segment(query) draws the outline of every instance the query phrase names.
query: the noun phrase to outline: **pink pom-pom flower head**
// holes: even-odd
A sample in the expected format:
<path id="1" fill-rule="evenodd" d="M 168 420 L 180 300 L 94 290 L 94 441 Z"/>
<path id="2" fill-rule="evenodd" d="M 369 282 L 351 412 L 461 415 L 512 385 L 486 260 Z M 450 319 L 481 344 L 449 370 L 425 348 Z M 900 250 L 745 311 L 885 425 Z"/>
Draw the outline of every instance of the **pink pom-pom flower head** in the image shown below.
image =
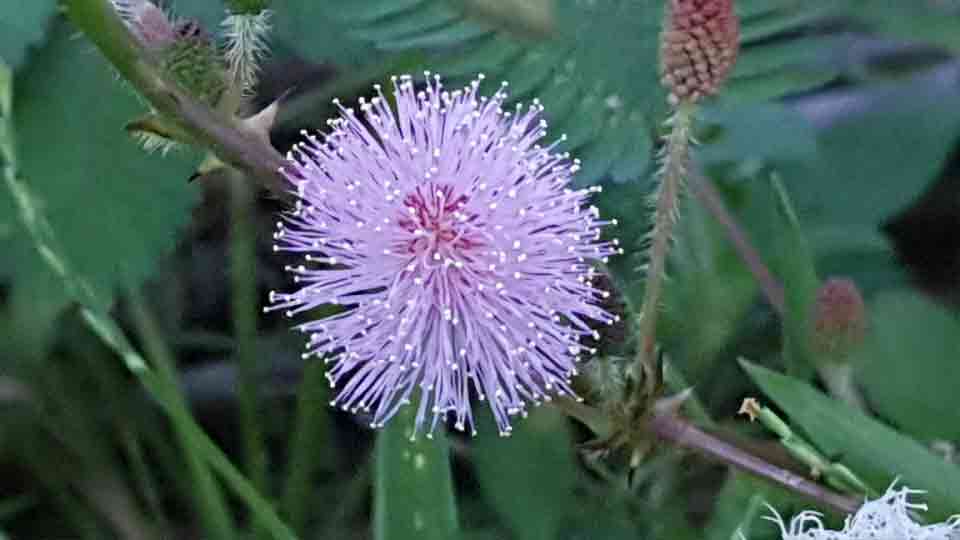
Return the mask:
<path id="1" fill-rule="evenodd" d="M 479 95 L 481 76 L 467 87 L 447 91 L 438 76 L 427 75 L 426 87 L 419 91 L 410 76 L 393 77 L 396 112 L 377 84 L 372 100 L 359 99 L 359 111 L 339 105 L 340 117 L 329 122 L 330 133 L 308 137 L 294 148 L 284 174 L 294 186 L 299 202 L 278 225 L 276 250 L 302 253 L 304 264 L 287 268 L 300 288 L 290 293 L 271 293 L 269 310 L 282 310 L 290 317 L 330 303 L 344 306 L 340 313 L 297 327 L 309 336 L 305 357 L 320 356 L 329 364 L 327 378 L 338 391 L 332 405 L 371 415 L 373 428 L 381 426 L 420 392 L 416 428 L 432 432 L 438 422 L 452 415 L 457 429 L 474 431 L 471 397 L 488 402 L 502 435 L 511 432 L 510 416 L 525 413 L 526 405 L 550 400 L 551 394 L 574 396 L 570 381 L 582 352 L 579 338 L 596 334 L 588 322 L 614 323 L 617 318 L 597 305 L 607 293 L 595 287 L 596 264 L 621 251 L 616 242 L 600 239 L 605 222 L 587 200 L 599 187 L 575 190 L 568 187 L 579 162 L 538 143 L 546 135 L 540 102 L 504 111 L 506 83 L 490 98 Z"/>

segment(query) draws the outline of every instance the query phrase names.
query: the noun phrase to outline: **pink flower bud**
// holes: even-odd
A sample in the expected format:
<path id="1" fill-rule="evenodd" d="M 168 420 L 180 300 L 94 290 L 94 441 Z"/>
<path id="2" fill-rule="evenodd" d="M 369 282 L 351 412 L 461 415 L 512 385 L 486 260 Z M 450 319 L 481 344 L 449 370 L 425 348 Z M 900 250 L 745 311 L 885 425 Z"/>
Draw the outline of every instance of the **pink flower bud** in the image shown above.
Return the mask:
<path id="1" fill-rule="evenodd" d="M 863 341 L 866 328 L 866 309 L 861 295 L 855 283 L 851 280 L 843 278 L 830 278 L 818 291 L 813 314 L 813 335 L 812 344 L 814 353 L 820 358 L 833 359 L 841 359 Z"/>
<path id="2" fill-rule="evenodd" d="M 702 97 L 715 94 L 733 68 L 737 55 L 739 43 L 739 22 L 734 10 L 733 0 L 671 0 L 661 39 L 660 55 L 662 83 L 669 89 L 671 103 L 687 102 L 692 103 L 699 101 Z"/>

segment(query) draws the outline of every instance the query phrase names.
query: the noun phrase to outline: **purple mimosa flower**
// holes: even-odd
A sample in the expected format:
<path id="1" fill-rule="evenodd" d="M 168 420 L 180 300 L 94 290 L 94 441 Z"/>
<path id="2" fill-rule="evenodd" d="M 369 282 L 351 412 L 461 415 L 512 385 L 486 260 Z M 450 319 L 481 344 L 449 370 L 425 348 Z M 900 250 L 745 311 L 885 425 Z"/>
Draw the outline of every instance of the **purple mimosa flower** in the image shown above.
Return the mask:
<path id="1" fill-rule="evenodd" d="M 321 356 L 330 366 L 327 377 L 339 390 L 332 404 L 347 410 L 371 413 L 373 427 L 380 427 L 420 389 L 416 428 L 429 422 L 429 432 L 451 412 L 458 430 L 474 429 L 470 397 L 487 400 L 502 434 L 509 434 L 511 415 L 524 414 L 527 403 L 549 402 L 551 393 L 574 396 L 570 382 L 583 349 L 578 340 L 597 333 L 588 325 L 589 319 L 612 324 L 618 319 L 597 305 L 608 294 L 594 287 L 595 263 L 621 251 L 616 242 L 600 240 L 603 225 L 596 208 L 587 205 L 590 194 L 600 188 L 573 190 L 567 186 L 579 162 L 538 144 L 545 134 L 539 101 L 512 111 L 503 110 L 506 83 L 490 99 L 477 93 L 482 76 L 465 88 L 447 92 L 438 76 L 428 76 L 425 89 L 417 91 L 410 76 L 393 77 L 396 112 L 376 84 L 376 98 L 359 100 L 359 113 L 336 102 L 342 116 L 328 122 L 332 131 L 296 145 L 284 174 L 295 186 L 299 202 L 278 226 L 276 250 L 303 253 L 305 264 L 288 268 L 301 288 L 289 294 L 271 293 L 269 310 L 282 309 L 289 317 L 329 303 L 345 306 L 341 313 L 297 327 L 310 336 L 304 357 Z"/>

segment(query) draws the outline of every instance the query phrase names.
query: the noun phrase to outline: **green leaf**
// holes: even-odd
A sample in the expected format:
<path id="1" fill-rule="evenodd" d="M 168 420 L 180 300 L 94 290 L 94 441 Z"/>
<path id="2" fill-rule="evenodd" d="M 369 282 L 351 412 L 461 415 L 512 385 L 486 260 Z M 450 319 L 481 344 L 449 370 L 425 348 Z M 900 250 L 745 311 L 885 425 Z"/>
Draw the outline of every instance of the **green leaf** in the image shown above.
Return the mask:
<path id="1" fill-rule="evenodd" d="M 716 506 L 711 520 L 705 532 L 707 540 L 734 540 L 738 538 L 738 533 L 742 533 L 744 537 L 756 540 L 771 538 L 771 536 L 760 536 L 754 529 L 761 529 L 765 532 L 769 532 L 766 527 L 757 526 L 758 518 L 765 513 L 764 503 L 770 504 L 768 494 L 769 488 L 743 473 L 732 471 L 716 498 Z"/>
<path id="2" fill-rule="evenodd" d="M 783 342 L 784 361 L 790 373 L 797 376 L 812 375 L 812 359 L 809 344 L 809 320 L 819 283 L 814 257 L 796 211 L 786 188 L 778 177 L 764 172 L 760 174 L 764 179 L 756 183 L 753 189 L 747 227 L 759 248 L 760 255 L 767 264 L 775 278 L 779 280 L 784 289 Z"/>
<path id="3" fill-rule="evenodd" d="M 543 407 L 534 410 L 508 438 L 498 437 L 496 426 L 491 422 L 480 428 L 480 436 L 475 439 L 473 446 L 477 479 L 484 495 L 512 532 L 515 540 L 536 540 L 556 538 L 569 516 L 577 510 L 575 494 L 577 468 L 570 431 L 565 417 L 553 407 Z"/>
<path id="4" fill-rule="evenodd" d="M 826 455 L 835 456 L 876 489 L 883 489 L 899 477 L 903 485 L 926 491 L 925 497 L 930 506 L 929 518 L 934 522 L 944 519 L 960 507 L 960 469 L 936 456 L 914 440 L 846 405 L 830 398 L 805 383 L 743 360 L 742 365 L 754 382 L 786 412 L 792 422 L 804 430 L 811 441 Z"/>
<path id="5" fill-rule="evenodd" d="M 793 373 L 803 373 L 808 371 L 815 359 L 811 355 L 810 344 L 811 318 L 819 284 L 819 280 L 812 255 L 787 191 L 778 178 L 774 176 L 772 184 L 776 200 L 775 206 L 777 219 L 774 226 L 782 231 L 778 254 L 779 270 L 785 292 L 784 337 L 784 351 L 788 369 Z"/>
<path id="6" fill-rule="evenodd" d="M 703 129 L 718 128 L 720 133 L 695 150 L 695 158 L 709 166 L 726 163 L 734 163 L 747 160 L 765 164 L 789 162 L 804 162 L 816 159 L 818 154 L 816 131 L 810 123 L 797 112 L 779 103 L 757 103 L 759 104 L 704 108 L 699 119 Z"/>
<path id="7" fill-rule="evenodd" d="M 421 434 L 411 442 L 415 406 L 409 405 L 402 408 L 378 435 L 375 450 L 375 470 L 373 534 L 375 540 L 455 540 L 458 536 L 457 513 L 452 481 L 448 445 L 442 426 L 431 439 Z"/>
<path id="8" fill-rule="evenodd" d="M 587 185 L 612 176 L 618 180 L 636 178 L 648 169 L 652 156 L 651 148 L 633 134 L 655 130 L 666 114 L 665 94 L 657 78 L 658 44 L 664 1 L 599 0 L 592 2 L 557 0 L 551 14 L 541 14 L 557 23 L 554 34 L 540 40 L 518 38 L 507 28 L 490 28 L 490 18 L 473 19 L 463 3 L 446 0 L 369 0 L 356 7 L 325 8 L 316 3 L 297 0 L 278 13 L 277 36 L 310 58 L 350 59 L 346 63 L 371 59 L 355 53 L 366 43 L 383 51 L 417 50 L 433 54 L 426 66 L 453 79 L 451 85 L 485 71 L 492 83 L 509 80 L 514 101 L 540 96 L 551 124 L 550 136 L 569 135 L 565 148 L 585 161 L 577 181 Z M 720 109 L 820 87 L 848 67 L 835 60 L 839 51 L 848 51 L 850 38 L 835 25 L 825 24 L 842 14 L 874 31 L 886 30 L 922 39 L 924 26 L 914 20 L 937 22 L 947 40 L 948 19 L 935 7 L 882 7 L 866 9 L 856 0 L 797 2 L 793 0 L 742 0 L 736 4 L 741 18 L 742 44 L 737 65 L 714 108 Z M 770 157 L 770 151 L 785 151 L 790 158 L 803 157 L 810 146 L 809 139 L 796 150 L 790 147 L 797 133 L 808 135 L 808 129 L 781 129 L 774 141 L 784 141 L 773 149 L 746 148 L 735 141 L 768 141 L 753 124 L 739 120 L 742 110 L 724 115 L 731 121 L 726 129 L 735 145 L 720 151 L 725 159 Z M 749 150 L 743 157 L 728 153 L 743 148 Z"/>
<path id="9" fill-rule="evenodd" d="M 884 2 L 876 2 L 869 0 L 852 0 L 847 10 L 848 14 L 862 19 L 876 28 L 899 38 L 943 46 L 955 50 L 960 50 L 960 32 L 957 31 L 956 8 L 948 3 Z"/>
<path id="10" fill-rule="evenodd" d="M 313 0 L 286 0 L 275 11 L 273 21 L 274 29 L 271 40 L 281 51 L 285 49 L 292 50 L 304 59 L 319 62 L 329 62 L 341 66 L 357 66 L 374 60 L 377 56 L 365 42 L 347 35 L 344 25 L 338 21 L 342 10 L 353 12 L 354 8 L 346 3 L 330 3 Z M 357 7 L 369 4 L 373 7 L 374 2 L 356 2 Z M 391 5 L 401 2 L 390 2 L 382 7 L 389 9 Z"/>
<path id="11" fill-rule="evenodd" d="M 57 4 L 56 0 L 4 0 L 0 5 L 0 61 L 15 69 L 19 68 L 25 60 L 28 47 L 40 44 L 45 35 L 49 20 L 56 11 Z"/>
<path id="12" fill-rule="evenodd" d="M 173 247 L 177 230 L 186 222 L 196 189 L 186 183 L 192 167 L 183 156 L 147 156 L 123 131 L 125 122 L 143 110 L 136 97 L 122 85 L 101 57 L 84 41 L 76 39 L 74 32 L 64 21 L 57 22 L 48 43 L 34 55 L 32 62 L 15 75 L 13 116 L 20 176 L 48 219 L 53 234 L 71 271 L 86 283 L 102 308 L 111 305 L 115 286 L 139 283 L 151 274 L 158 259 Z M 0 240 L 3 249 L 10 257 L 14 289 L 30 290 L 45 305 L 63 305 L 69 300 L 63 288 L 54 285 L 48 265 L 38 256 L 28 234 L 16 234 Z M 8 189 L 0 192 L 3 207 L 10 205 Z"/>
<path id="13" fill-rule="evenodd" d="M 901 292 L 882 296 L 871 307 L 871 331 L 863 347 L 856 356 L 856 374 L 872 407 L 881 415 L 911 434 L 923 440 L 960 440 L 960 420 L 956 400 L 956 389 L 960 374 L 960 318 L 943 307 L 915 293 Z"/>
<path id="14" fill-rule="evenodd" d="M 305 534 L 310 501 L 314 492 L 313 487 L 316 472 L 325 466 L 330 466 L 332 461 L 331 420 L 327 405 L 329 391 L 323 362 L 316 362 L 306 365 L 298 393 L 298 402 L 296 412 L 296 423 L 288 444 L 289 454 L 282 508 L 291 528 L 300 534 Z"/>
<path id="15" fill-rule="evenodd" d="M 641 267 L 646 263 L 643 245 L 647 236 L 649 211 L 647 187 L 639 182 L 605 185 L 602 192 L 594 195 L 593 200 L 605 220 L 617 219 L 619 223 L 617 227 L 609 227 L 607 233 L 610 237 L 618 238 L 626 254 L 612 257 L 608 266 L 617 283 L 618 287 L 632 305 L 641 306 L 643 297 L 643 279 L 645 275 Z"/>
<path id="16" fill-rule="evenodd" d="M 938 83 L 936 74 L 926 74 L 902 82 L 879 85 L 857 96 L 859 106 L 821 131 L 819 137 L 819 159 L 807 164 L 796 164 L 781 168 L 783 180 L 791 190 L 798 211 L 806 221 L 819 227 L 834 227 L 838 225 L 877 226 L 911 203 L 936 176 L 960 131 L 960 96 L 947 85 Z"/>
<path id="17" fill-rule="evenodd" d="M 665 284 L 664 296 L 663 326 L 659 333 L 665 335 L 672 358 L 693 381 L 701 381 L 705 370 L 734 335 L 744 315 L 756 299 L 757 285 L 716 220 L 692 194 L 688 194 L 682 204 L 682 219 L 678 222 L 674 246 L 670 253 L 669 280 Z"/>
<path id="18" fill-rule="evenodd" d="M 637 177 L 648 168 L 652 156 L 649 134 L 663 120 L 666 110 L 665 94 L 657 74 L 659 40 L 663 1 L 599 0 L 595 2 L 555 1 L 556 33 L 542 41 L 520 39 L 486 25 L 489 21 L 475 21 L 447 0 L 422 0 L 395 6 L 394 0 L 370 0 L 361 11 L 349 10 L 338 17 L 349 36 L 366 40 L 382 50 L 420 49 L 430 51 L 463 50 L 465 54 L 444 57 L 430 68 L 460 80 L 484 71 L 492 81 L 509 80 L 514 101 L 539 96 L 546 106 L 553 137 L 565 132 L 569 135 L 565 148 L 584 158 L 584 165 L 577 182 L 591 184 L 611 174 L 619 180 Z M 727 94 L 735 98 L 742 83 L 750 100 L 765 99 L 790 91 L 805 90 L 835 76 L 823 63 L 824 53 L 837 45 L 829 34 L 813 41 L 801 30 L 833 12 L 832 3 L 818 0 L 813 7 L 788 0 L 745 0 L 737 4 L 743 13 L 754 14 L 743 21 L 744 31 L 751 41 L 745 43 Z"/>
<path id="19" fill-rule="evenodd" d="M 817 248 L 817 266 L 822 276 L 844 276 L 853 280 L 866 298 L 870 298 L 877 292 L 905 286 L 911 282 L 906 270 L 896 259 L 890 247 L 885 244 L 872 249 L 856 246 L 850 246 L 843 250 L 828 250 L 820 243 L 824 238 L 811 238 L 811 244 Z M 853 227 L 840 229 L 838 233 L 846 232 L 849 237 L 855 237 L 857 232 Z"/>

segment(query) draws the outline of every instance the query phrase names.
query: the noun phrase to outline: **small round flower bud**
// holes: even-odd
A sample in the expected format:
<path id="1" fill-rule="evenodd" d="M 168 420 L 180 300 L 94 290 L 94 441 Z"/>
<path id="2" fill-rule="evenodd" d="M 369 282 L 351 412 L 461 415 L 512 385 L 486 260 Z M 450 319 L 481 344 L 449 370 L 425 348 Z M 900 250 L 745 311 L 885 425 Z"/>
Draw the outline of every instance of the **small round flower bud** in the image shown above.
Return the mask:
<path id="1" fill-rule="evenodd" d="M 860 292 L 852 280 L 843 278 L 831 278 L 824 283 L 818 291 L 814 306 L 812 348 L 817 358 L 838 361 L 844 358 L 863 341 L 866 329 L 866 309 Z"/>
<path id="2" fill-rule="evenodd" d="M 160 7 L 146 0 L 112 0 L 112 5 L 141 44 L 150 49 L 161 49 L 170 45 L 177 39 L 174 24 L 166 13 Z"/>
<path id="3" fill-rule="evenodd" d="M 716 93 L 734 66 L 739 46 L 739 23 L 734 11 L 733 0 L 670 0 L 660 45 L 661 81 L 670 92 L 669 100 L 674 104 L 682 102 L 694 103 L 705 97 Z"/>
<path id="4" fill-rule="evenodd" d="M 174 25 L 175 41 L 161 51 L 163 69 L 195 97 L 212 106 L 217 104 L 225 88 L 223 60 L 213 40 L 203 27 L 195 19 L 181 19 Z"/>

